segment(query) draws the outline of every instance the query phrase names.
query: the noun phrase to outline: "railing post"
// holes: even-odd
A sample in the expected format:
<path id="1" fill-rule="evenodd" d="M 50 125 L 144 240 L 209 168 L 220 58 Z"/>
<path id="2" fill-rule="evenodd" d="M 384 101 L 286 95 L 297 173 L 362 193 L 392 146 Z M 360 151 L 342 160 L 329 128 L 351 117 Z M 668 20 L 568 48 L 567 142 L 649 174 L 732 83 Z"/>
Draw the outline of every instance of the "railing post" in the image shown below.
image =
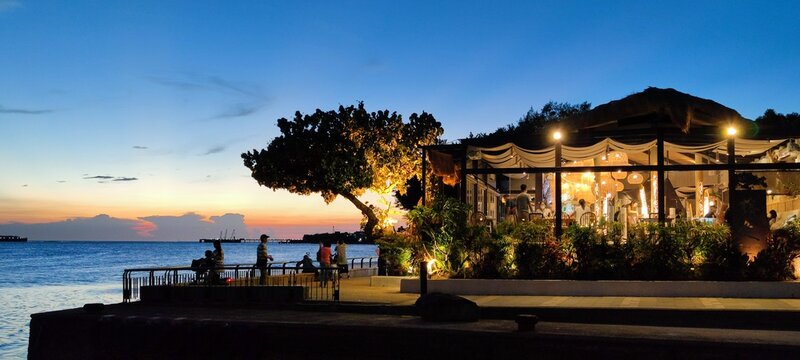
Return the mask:
<path id="1" fill-rule="evenodd" d="M 131 292 L 130 288 L 129 273 L 126 269 L 123 273 L 123 302 L 125 303 L 130 302 Z"/>
<path id="2" fill-rule="evenodd" d="M 428 275 L 427 270 L 427 265 L 425 262 L 421 262 L 420 265 L 420 295 L 423 295 L 427 294 L 427 279 Z"/>

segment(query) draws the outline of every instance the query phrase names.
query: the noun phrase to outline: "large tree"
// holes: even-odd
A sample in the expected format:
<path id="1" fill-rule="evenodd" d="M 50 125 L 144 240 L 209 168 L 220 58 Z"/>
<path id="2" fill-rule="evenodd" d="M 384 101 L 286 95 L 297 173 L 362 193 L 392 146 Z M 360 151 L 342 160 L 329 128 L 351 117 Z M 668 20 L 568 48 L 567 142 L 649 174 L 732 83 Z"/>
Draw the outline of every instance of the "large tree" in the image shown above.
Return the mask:
<path id="1" fill-rule="evenodd" d="M 252 176 L 260 185 L 274 189 L 285 189 L 293 193 L 306 195 L 318 191 L 328 204 L 338 196 L 342 196 L 354 204 L 366 218 L 364 230 L 369 239 L 374 238 L 373 229 L 378 225 L 378 218 L 372 208 L 357 198 L 367 190 L 385 194 L 396 188 L 403 193 L 405 181 L 421 171 L 420 147 L 434 143 L 443 132 L 441 125 L 432 115 L 424 112 L 420 115 L 412 114 L 405 123 L 401 114 L 387 111 L 368 112 L 360 102 L 357 106 L 339 107 L 337 111 L 323 111 L 318 109 L 312 114 L 301 114 L 298 110 L 293 119 L 280 118 L 277 124 L 282 134 L 273 139 L 265 149 L 243 153 L 244 165 L 252 171 Z"/>

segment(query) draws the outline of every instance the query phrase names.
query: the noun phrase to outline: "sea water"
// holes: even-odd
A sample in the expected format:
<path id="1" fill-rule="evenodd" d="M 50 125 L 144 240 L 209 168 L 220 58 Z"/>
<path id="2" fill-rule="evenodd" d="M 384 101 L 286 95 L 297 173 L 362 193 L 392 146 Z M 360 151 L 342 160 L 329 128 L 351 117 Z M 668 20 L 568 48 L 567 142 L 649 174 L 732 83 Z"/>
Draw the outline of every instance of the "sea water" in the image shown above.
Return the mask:
<path id="1" fill-rule="evenodd" d="M 0 359 L 26 358 L 31 314 L 35 313 L 80 307 L 87 303 L 118 303 L 122 301 L 122 272 L 127 268 L 189 266 L 192 259 L 202 258 L 205 251 L 212 249 L 212 244 L 192 242 L 162 242 L 33 241 L 26 243 L 0 243 Z M 318 244 L 269 243 L 269 251 L 275 262 L 298 261 L 308 252 L 314 259 Z M 255 262 L 257 243 L 223 243 L 226 264 L 251 264 Z M 375 256 L 375 245 L 348 245 L 348 258 Z"/>

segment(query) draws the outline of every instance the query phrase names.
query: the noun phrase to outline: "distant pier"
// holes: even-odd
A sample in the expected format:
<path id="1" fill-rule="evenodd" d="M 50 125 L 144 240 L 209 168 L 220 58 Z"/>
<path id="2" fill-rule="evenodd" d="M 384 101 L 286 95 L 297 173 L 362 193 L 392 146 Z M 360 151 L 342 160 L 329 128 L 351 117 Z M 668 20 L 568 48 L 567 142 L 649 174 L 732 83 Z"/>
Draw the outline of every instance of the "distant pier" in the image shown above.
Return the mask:
<path id="1" fill-rule="evenodd" d="M 214 241 L 218 241 L 222 243 L 245 243 L 258 242 L 261 240 L 257 239 L 240 238 L 232 239 L 215 239 L 213 238 L 209 239 L 203 238 L 205 239 L 199 239 L 199 243 L 213 243 Z M 268 242 L 281 243 L 285 243 L 300 242 L 300 240 L 296 239 L 269 239 Z"/>

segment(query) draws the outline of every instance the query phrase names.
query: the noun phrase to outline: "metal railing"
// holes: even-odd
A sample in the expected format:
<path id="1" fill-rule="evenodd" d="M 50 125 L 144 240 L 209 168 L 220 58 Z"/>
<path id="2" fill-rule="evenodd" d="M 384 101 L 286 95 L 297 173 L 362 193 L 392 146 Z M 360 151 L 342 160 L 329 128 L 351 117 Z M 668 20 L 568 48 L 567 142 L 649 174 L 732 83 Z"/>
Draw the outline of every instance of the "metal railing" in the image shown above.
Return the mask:
<path id="1" fill-rule="evenodd" d="M 277 263 L 268 263 L 262 275 L 262 269 L 253 264 L 237 264 L 225 266 L 221 268 L 186 267 L 169 267 L 125 269 L 123 273 L 123 303 L 140 300 L 142 287 L 149 286 L 226 286 L 230 287 L 253 286 L 302 286 L 304 290 L 304 300 L 329 301 L 339 301 L 339 268 L 334 265 L 330 267 L 316 267 L 316 272 L 304 273 L 302 267 L 297 266 L 297 262 L 279 262 Z M 370 270 L 369 275 L 377 269 L 377 257 L 363 257 L 348 259 L 349 270 L 365 269 Z"/>

